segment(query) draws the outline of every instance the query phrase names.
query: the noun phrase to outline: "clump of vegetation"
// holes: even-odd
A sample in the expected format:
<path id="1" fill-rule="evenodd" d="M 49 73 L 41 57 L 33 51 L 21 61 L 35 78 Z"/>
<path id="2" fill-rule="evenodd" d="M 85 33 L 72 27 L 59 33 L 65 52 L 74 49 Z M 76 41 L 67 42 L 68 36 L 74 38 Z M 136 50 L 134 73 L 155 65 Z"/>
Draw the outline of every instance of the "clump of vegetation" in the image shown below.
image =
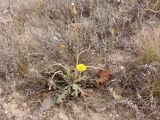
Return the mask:
<path id="1" fill-rule="evenodd" d="M 145 88 L 144 92 L 148 91 L 147 92 L 151 93 L 156 100 L 160 100 L 160 81 L 156 79 L 154 80 L 153 80 L 148 83 L 147 84 L 146 90 Z"/>
<path id="2" fill-rule="evenodd" d="M 151 86 L 151 91 L 153 92 L 153 96 L 157 99 L 160 100 L 160 81 L 158 80 L 154 82 Z"/>
<path id="3" fill-rule="evenodd" d="M 160 61 L 160 53 L 159 55 L 160 51 L 160 30 L 157 26 L 157 29 L 155 26 L 154 28 L 150 28 L 145 30 L 145 29 L 141 31 L 140 36 L 142 44 L 141 42 L 141 44 L 140 55 L 139 53 L 140 57 L 140 58 L 143 62 L 143 63 L 147 64 L 151 63 L 155 61 Z"/>
<path id="4" fill-rule="evenodd" d="M 64 87 L 60 86 L 61 87 L 59 92 L 55 98 L 56 98 L 56 101 L 54 101 L 58 104 L 63 102 L 63 100 L 64 100 L 69 96 L 77 97 L 80 94 L 84 94 L 79 84 L 82 81 L 80 80 L 84 80 L 88 77 L 83 73 L 85 71 L 87 67 L 83 64 L 79 64 L 76 66 L 76 70 L 70 66 L 65 66 L 65 71 L 67 72 L 63 73 L 59 71 L 59 72 L 62 77 L 61 82 L 63 81 L 63 86 Z"/>
<path id="5" fill-rule="evenodd" d="M 17 64 L 17 73 L 20 74 L 18 75 L 23 77 L 28 73 L 29 67 L 29 63 L 27 58 L 21 49 L 19 49 L 18 57 Z"/>
<path id="6" fill-rule="evenodd" d="M 48 81 L 49 90 L 53 89 L 51 88 L 56 89 L 57 87 L 60 89 L 56 96 L 55 97 L 55 103 L 59 104 L 64 102 L 63 101 L 69 96 L 71 96 L 76 97 L 81 94 L 82 96 L 84 93 L 81 88 L 79 84 L 82 80 L 86 80 L 87 78 L 87 74 L 86 76 L 85 72 L 88 68 L 92 66 L 86 66 L 85 64 L 81 63 L 79 63 L 79 61 L 81 54 L 88 51 L 89 49 L 84 50 L 80 51 L 80 41 L 78 35 L 77 37 L 77 32 L 78 26 L 76 20 L 77 15 L 77 11 L 75 6 L 73 2 L 71 8 L 71 9 L 71 16 L 73 28 L 73 36 L 75 40 L 76 44 L 76 53 L 75 51 L 76 60 L 75 60 L 76 62 L 74 66 L 73 66 L 66 64 L 56 63 L 50 66 L 60 66 L 62 69 L 63 70 L 59 69 L 55 72 L 53 74 L 50 79 L 46 81 Z M 65 45 L 61 44 L 60 43 L 60 48 L 65 48 Z M 56 76 L 60 78 L 56 81 L 55 78 Z"/>

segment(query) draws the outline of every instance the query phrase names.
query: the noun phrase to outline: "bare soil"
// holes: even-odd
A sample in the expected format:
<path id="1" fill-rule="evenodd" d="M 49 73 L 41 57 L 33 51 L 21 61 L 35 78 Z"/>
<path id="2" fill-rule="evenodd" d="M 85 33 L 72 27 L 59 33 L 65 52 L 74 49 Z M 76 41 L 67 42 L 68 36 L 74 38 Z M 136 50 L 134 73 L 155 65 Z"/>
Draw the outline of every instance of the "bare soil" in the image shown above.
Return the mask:
<path id="1" fill-rule="evenodd" d="M 113 98 L 110 93 L 103 88 L 89 89 L 85 89 L 85 91 L 86 95 L 82 97 L 70 100 L 69 100 L 63 104 L 58 106 L 53 104 L 53 101 L 54 91 L 48 91 L 48 89 L 42 84 L 35 81 L 36 82 L 30 82 L 32 81 L 27 82 L 27 79 L 24 79 L 25 82 L 23 82 L 18 86 L 14 86 L 14 82 L 13 84 L 11 84 L 7 82 L 1 82 L 0 107 L 1 115 L 0 113 L 1 120 L 11 120 L 9 119 L 16 120 L 89 120 L 118 120 L 122 119 L 127 120 L 127 119 L 131 120 L 133 118 L 134 120 L 134 114 L 133 116 L 131 112 L 130 114 L 128 108 L 113 102 Z"/>

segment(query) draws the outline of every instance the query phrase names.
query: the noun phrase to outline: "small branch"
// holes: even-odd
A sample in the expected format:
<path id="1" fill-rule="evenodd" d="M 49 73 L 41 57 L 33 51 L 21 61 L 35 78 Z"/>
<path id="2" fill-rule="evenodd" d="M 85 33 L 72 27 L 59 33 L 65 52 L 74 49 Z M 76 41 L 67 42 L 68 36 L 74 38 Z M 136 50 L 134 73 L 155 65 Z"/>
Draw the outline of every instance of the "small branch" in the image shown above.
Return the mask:
<path id="1" fill-rule="evenodd" d="M 148 120 L 151 116 L 152 115 L 158 113 L 155 111 L 153 112 L 146 117 L 146 120 Z"/>
<path id="2" fill-rule="evenodd" d="M 93 66 L 87 66 L 87 68 L 91 68 L 95 69 L 104 70 L 102 68 Z"/>
<path id="3" fill-rule="evenodd" d="M 56 74 L 61 73 L 62 73 L 62 71 L 58 71 L 54 73 L 52 77 L 52 80 L 54 78 Z"/>
<path id="4" fill-rule="evenodd" d="M 156 14 L 160 13 L 160 10 L 156 10 L 158 11 L 151 9 L 143 9 L 146 11 L 152 12 Z"/>
<path id="5" fill-rule="evenodd" d="M 85 52 L 89 51 L 90 49 L 90 45 L 89 48 L 80 52 L 77 57 L 77 63 L 79 63 L 79 61 L 80 55 L 84 53 Z"/>

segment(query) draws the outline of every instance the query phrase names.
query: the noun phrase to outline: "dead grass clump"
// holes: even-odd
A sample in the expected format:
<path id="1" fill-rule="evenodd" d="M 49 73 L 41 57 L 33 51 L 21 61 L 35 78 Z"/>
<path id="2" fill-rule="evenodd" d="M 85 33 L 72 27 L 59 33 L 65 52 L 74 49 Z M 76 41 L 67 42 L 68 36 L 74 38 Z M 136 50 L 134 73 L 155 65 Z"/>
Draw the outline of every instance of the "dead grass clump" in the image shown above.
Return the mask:
<path id="1" fill-rule="evenodd" d="M 17 65 L 17 72 L 20 76 L 24 77 L 28 72 L 29 68 L 29 64 L 28 60 L 25 56 L 23 52 L 19 50 L 19 53 Z"/>
<path id="2" fill-rule="evenodd" d="M 155 80 L 151 85 L 151 91 L 153 92 L 153 96 L 157 99 L 160 100 L 160 80 Z"/>
<path id="3" fill-rule="evenodd" d="M 141 32 L 140 32 L 138 36 L 140 38 L 139 42 L 140 40 L 139 45 L 140 49 L 139 50 L 140 54 L 139 52 L 140 60 L 141 58 L 142 62 L 146 64 L 151 63 L 155 61 L 160 61 L 160 28 L 158 27 L 145 27 L 147 28 L 143 28 Z"/>
<path id="4" fill-rule="evenodd" d="M 123 75 L 122 76 L 120 83 L 123 89 L 122 96 L 126 98 L 127 98 L 127 103 L 131 108 L 135 110 L 137 115 L 136 116 L 137 119 L 148 118 L 146 119 L 151 118 L 155 119 L 156 116 L 158 116 L 159 112 L 158 108 L 159 104 L 160 87 L 160 83 L 159 79 L 160 77 L 158 73 L 160 69 L 158 64 L 157 66 L 152 64 L 148 65 L 144 65 L 141 63 L 140 62 L 136 63 L 135 62 L 133 63 L 128 64 L 127 72 Z M 156 71 L 153 69 L 157 69 Z"/>
<path id="5" fill-rule="evenodd" d="M 28 3 L 30 6 L 28 9 L 27 5 L 22 5 L 26 3 L 19 3 L 21 4 L 17 6 L 21 8 L 22 9 L 18 9 L 18 12 L 16 16 L 15 17 L 15 21 L 14 19 L 13 24 L 15 31 L 18 33 L 16 34 L 20 34 L 25 33 L 25 25 L 27 21 L 30 18 L 36 15 L 36 14 L 40 14 L 44 8 L 45 7 L 45 3 L 41 1 L 36 1 L 38 2 L 33 3 L 35 2 Z"/>

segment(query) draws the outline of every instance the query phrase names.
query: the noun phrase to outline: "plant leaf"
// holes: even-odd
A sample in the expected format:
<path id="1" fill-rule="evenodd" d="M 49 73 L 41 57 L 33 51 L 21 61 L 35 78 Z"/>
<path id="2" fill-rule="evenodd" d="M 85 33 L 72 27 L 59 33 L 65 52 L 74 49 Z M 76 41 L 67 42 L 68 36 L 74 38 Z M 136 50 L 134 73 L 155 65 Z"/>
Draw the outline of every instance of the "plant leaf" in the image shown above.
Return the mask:
<path id="1" fill-rule="evenodd" d="M 106 84 L 111 76 L 111 73 L 109 71 L 105 70 L 100 70 L 98 73 L 99 77 L 100 77 L 98 81 L 97 82 L 97 83 L 102 85 Z"/>
<path id="2" fill-rule="evenodd" d="M 72 87 L 73 90 L 72 95 L 76 97 L 78 96 L 79 91 L 80 87 L 76 84 L 73 84 Z"/>
<path id="3" fill-rule="evenodd" d="M 60 95 L 57 97 L 56 104 L 60 104 L 63 103 L 63 100 L 61 95 Z"/>

